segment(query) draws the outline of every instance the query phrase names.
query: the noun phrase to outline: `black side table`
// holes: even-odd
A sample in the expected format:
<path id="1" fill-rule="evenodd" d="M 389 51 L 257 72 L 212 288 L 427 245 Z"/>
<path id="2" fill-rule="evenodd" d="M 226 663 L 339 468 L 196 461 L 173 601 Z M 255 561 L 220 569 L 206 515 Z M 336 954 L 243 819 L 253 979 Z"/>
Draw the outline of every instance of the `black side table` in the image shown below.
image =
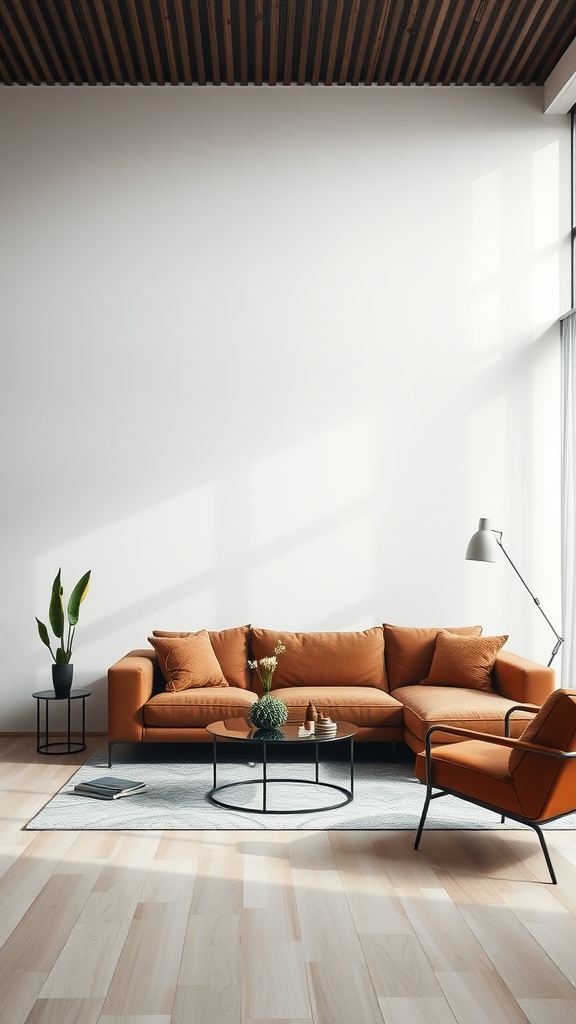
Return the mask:
<path id="1" fill-rule="evenodd" d="M 67 697 L 57 697 L 54 690 L 35 691 L 32 696 L 37 700 L 37 752 L 48 755 L 68 754 L 82 751 L 86 749 L 85 734 L 85 699 L 91 695 L 91 691 L 80 689 L 73 689 Z M 54 701 L 67 701 L 67 740 L 55 741 L 49 741 L 49 704 Z M 71 740 L 71 701 L 81 699 L 82 707 L 82 722 L 81 739 Z M 41 743 L 41 718 L 40 709 L 42 700 L 44 703 L 44 742 Z"/>

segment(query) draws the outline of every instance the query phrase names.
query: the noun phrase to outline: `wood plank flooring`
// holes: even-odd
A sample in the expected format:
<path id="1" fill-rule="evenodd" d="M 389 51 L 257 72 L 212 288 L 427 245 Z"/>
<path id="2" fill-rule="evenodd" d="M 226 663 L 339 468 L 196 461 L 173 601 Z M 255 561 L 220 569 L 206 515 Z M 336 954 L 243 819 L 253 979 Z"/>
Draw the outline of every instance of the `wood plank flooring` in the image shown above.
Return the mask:
<path id="1" fill-rule="evenodd" d="M 26 832 L 22 827 L 103 740 L 91 737 L 86 754 L 50 758 L 35 754 L 33 737 L 0 737 L 0 1024 L 524 1024 L 576 1024 L 576 831 L 547 833 L 559 884 L 551 887 L 537 838 L 529 832 L 425 832 L 419 852 L 413 852 L 413 832 Z"/>

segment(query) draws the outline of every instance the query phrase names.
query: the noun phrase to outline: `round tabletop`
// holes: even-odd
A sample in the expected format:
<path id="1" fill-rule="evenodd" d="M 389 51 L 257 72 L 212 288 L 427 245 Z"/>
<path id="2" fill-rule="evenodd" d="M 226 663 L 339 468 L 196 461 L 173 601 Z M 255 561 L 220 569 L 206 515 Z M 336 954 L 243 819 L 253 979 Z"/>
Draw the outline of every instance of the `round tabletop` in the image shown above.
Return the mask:
<path id="1" fill-rule="evenodd" d="M 83 689 L 73 689 L 67 694 L 63 698 L 55 693 L 54 689 L 33 692 L 32 696 L 37 699 L 49 700 L 54 699 L 71 699 L 91 696 L 91 691 Z"/>
<path id="2" fill-rule="evenodd" d="M 206 726 L 207 731 L 216 738 L 233 741 L 301 743 L 319 742 L 323 743 L 345 739 L 354 737 L 358 731 L 358 727 L 350 723 L 340 721 L 336 722 L 336 732 L 329 736 L 316 735 L 312 733 L 306 736 L 299 736 L 298 732 L 302 723 L 287 723 L 275 730 L 261 730 L 244 718 L 236 718 L 215 722 Z"/>

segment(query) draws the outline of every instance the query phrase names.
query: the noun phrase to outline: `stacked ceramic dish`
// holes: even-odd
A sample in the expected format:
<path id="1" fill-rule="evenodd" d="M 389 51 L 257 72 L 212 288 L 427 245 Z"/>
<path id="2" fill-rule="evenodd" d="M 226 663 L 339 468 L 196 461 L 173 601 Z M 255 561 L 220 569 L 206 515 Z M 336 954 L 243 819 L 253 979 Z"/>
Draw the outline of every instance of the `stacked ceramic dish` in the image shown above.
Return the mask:
<path id="1" fill-rule="evenodd" d="M 329 719 L 318 719 L 315 724 L 315 733 L 318 738 L 329 738 L 335 735 L 337 731 L 337 723 L 332 722 L 332 720 L 328 718 Z"/>

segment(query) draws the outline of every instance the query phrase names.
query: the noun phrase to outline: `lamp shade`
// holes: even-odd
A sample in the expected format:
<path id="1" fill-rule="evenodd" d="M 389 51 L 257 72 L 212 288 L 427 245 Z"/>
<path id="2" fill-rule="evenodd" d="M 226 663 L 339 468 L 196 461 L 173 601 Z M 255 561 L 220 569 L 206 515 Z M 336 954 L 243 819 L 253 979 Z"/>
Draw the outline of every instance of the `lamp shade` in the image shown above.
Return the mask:
<path id="1" fill-rule="evenodd" d="M 469 560 L 492 562 L 497 560 L 498 545 L 489 519 L 480 519 L 478 531 L 472 537 L 468 545 L 465 558 Z"/>

